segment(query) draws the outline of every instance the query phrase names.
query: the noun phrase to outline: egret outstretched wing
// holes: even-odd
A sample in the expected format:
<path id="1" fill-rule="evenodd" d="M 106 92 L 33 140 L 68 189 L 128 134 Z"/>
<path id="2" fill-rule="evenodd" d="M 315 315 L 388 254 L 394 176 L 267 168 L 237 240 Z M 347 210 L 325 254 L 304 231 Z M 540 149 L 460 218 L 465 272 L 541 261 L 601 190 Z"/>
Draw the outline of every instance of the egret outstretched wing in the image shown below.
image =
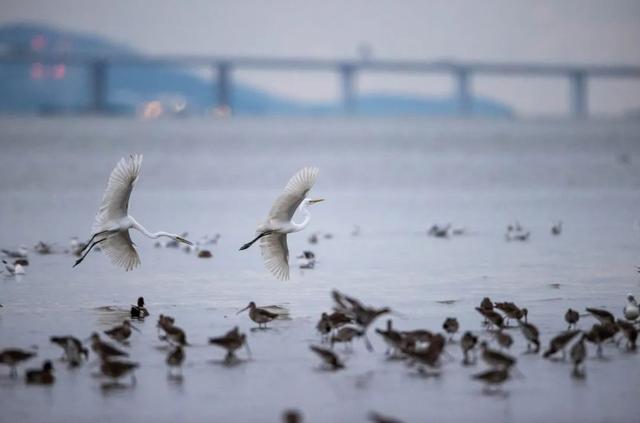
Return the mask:
<path id="1" fill-rule="evenodd" d="M 319 169 L 315 167 L 305 167 L 299 171 L 290 179 L 283 192 L 275 201 L 269 213 L 268 220 L 273 220 L 283 222 L 289 222 L 296 210 L 313 186 L 319 173 Z"/>
<path id="2" fill-rule="evenodd" d="M 128 231 L 121 231 L 107 237 L 104 242 L 101 242 L 100 245 L 105 253 L 111 260 L 114 265 L 122 267 L 127 271 L 132 270 L 140 264 L 140 259 L 131 239 Z"/>
<path id="3" fill-rule="evenodd" d="M 289 265 L 288 261 L 289 255 L 287 241 L 287 235 L 280 233 L 272 233 L 272 234 L 262 237 L 260 241 L 260 245 L 265 265 L 270 272 L 277 278 L 281 280 L 289 280 Z"/>
<path id="4" fill-rule="evenodd" d="M 110 176 L 107 187 L 103 196 L 102 202 L 96 215 L 92 229 L 92 233 L 103 231 L 110 221 L 117 220 L 127 216 L 129 201 L 131 193 L 140 173 L 142 161 L 142 155 L 136 154 L 132 154 L 128 159 L 122 158 L 113 170 Z"/>

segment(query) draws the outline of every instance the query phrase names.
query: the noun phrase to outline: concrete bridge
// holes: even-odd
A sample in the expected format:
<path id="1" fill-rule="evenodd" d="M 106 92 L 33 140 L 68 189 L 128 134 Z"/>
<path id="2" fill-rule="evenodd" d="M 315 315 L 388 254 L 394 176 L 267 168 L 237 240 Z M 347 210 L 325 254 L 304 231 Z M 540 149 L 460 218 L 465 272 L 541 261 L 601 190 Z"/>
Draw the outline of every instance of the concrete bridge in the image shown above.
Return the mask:
<path id="1" fill-rule="evenodd" d="M 108 113 L 108 73 L 110 67 L 123 65 L 187 67 L 211 67 L 216 76 L 212 93 L 214 103 L 220 107 L 231 107 L 233 84 L 232 71 L 239 69 L 286 71 L 324 71 L 337 73 L 341 80 L 342 101 L 345 113 L 355 113 L 357 96 L 356 83 L 358 75 L 367 72 L 382 72 L 404 74 L 437 74 L 450 75 L 455 82 L 455 96 L 458 113 L 461 117 L 472 116 L 473 77 L 483 75 L 502 76 L 566 78 L 569 85 L 571 115 L 579 120 L 588 117 L 588 81 L 597 78 L 631 78 L 640 79 L 640 66 L 616 65 L 588 65 L 491 62 L 433 61 L 369 60 L 331 60 L 304 58 L 177 56 L 108 56 L 102 57 L 79 55 L 47 55 L 9 54 L 0 57 L 0 64 L 15 63 L 49 63 L 87 66 L 90 70 L 91 108 L 96 113 Z"/>

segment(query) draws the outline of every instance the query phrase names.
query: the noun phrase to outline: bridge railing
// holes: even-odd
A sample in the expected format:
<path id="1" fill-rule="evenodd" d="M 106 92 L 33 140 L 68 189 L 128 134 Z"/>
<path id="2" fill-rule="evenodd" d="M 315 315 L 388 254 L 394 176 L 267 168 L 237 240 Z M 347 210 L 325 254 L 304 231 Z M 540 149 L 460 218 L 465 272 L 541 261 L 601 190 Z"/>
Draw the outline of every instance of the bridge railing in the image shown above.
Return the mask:
<path id="1" fill-rule="evenodd" d="M 473 112 L 473 77 L 480 75 L 518 76 L 566 78 L 569 82 L 571 115 L 579 119 L 588 117 L 588 81 L 594 78 L 640 78 L 640 66 L 620 65 L 583 65 L 489 62 L 431 61 L 373 60 L 342 60 L 299 58 L 180 56 L 154 56 L 126 55 L 114 56 L 12 54 L 0 55 L 0 63 L 50 63 L 86 66 L 90 69 L 91 81 L 91 107 L 96 113 L 108 112 L 108 72 L 110 67 L 122 65 L 189 67 L 198 66 L 210 66 L 216 74 L 214 103 L 219 107 L 232 108 L 233 71 L 237 69 L 271 70 L 280 71 L 304 70 L 336 72 L 341 80 L 342 101 L 345 113 L 357 112 L 357 76 L 365 72 L 381 72 L 435 74 L 448 74 L 455 80 L 454 94 L 459 116 L 470 116 Z"/>

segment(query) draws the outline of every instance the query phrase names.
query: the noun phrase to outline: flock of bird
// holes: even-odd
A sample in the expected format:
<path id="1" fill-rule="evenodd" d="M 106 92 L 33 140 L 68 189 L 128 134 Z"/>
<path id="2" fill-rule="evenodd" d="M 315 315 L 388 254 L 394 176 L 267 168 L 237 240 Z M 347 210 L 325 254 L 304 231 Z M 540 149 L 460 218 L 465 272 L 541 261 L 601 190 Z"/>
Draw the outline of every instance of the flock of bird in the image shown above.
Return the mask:
<path id="1" fill-rule="evenodd" d="M 483 329 L 479 331 L 462 330 L 456 317 L 445 317 L 441 330 L 423 329 L 399 330 L 389 318 L 384 328 L 374 329 L 387 346 L 386 354 L 390 360 L 405 360 L 407 364 L 425 376 L 440 376 L 446 363 L 453 360 L 452 349 L 461 349 L 463 366 L 474 366 L 480 358 L 487 368 L 472 375 L 472 379 L 484 383 L 483 391 L 488 394 L 499 392 L 503 383 L 509 380 L 513 374 L 520 375 L 516 356 L 509 353 L 518 331 L 528 345 L 525 354 L 540 354 L 543 343 L 538 328 L 531 322 L 528 310 L 511 302 L 495 302 L 485 297 L 475 308 L 479 315 Z M 585 361 L 588 355 L 587 343 L 594 344 L 598 358 L 603 355 L 603 344 L 610 343 L 630 351 L 635 351 L 640 321 L 640 309 L 633 295 L 629 294 L 619 319 L 608 310 L 587 307 L 584 314 L 569 308 L 563 316 L 567 327 L 549 340 L 541 356 L 553 360 L 565 360 L 567 350 L 573 367 L 572 376 L 578 378 L 585 377 Z M 370 306 L 353 297 L 335 290 L 331 293 L 334 304 L 332 311 L 322 313 L 316 325 L 319 341 L 309 345 L 310 350 L 321 359 L 322 368 L 328 371 L 338 371 L 346 367 L 343 356 L 353 350 L 353 340 L 362 340 L 368 352 L 374 351 L 368 336 L 370 329 L 379 317 L 395 313 L 390 308 Z M 130 317 L 121 324 L 103 332 L 112 342 L 106 342 L 97 331 L 89 336 L 91 350 L 98 359 L 100 374 L 111 380 L 102 384 L 103 388 L 136 386 L 135 371 L 140 364 L 129 360 L 127 350 L 134 331 L 141 331 L 131 321 L 143 323 L 151 314 L 146 307 L 144 298 L 140 297 L 130 310 Z M 158 339 L 167 344 L 168 350 L 165 360 L 170 378 L 182 378 L 182 365 L 186 358 L 186 350 L 189 345 L 185 330 L 176 325 L 176 319 L 160 313 L 157 319 Z M 247 359 L 252 359 L 247 336 L 236 326 L 223 334 L 209 339 L 207 343 L 227 351 L 222 363 L 231 365 L 241 361 L 236 354 L 243 346 L 247 351 Z M 62 360 L 72 367 L 80 366 L 89 359 L 90 351 L 81 340 L 73 336 L 50 336 L 50 341 L 64 350 Z M 288 314 L 288 310 L 279 306 L 258 307 L 253 301 L 237 313 L 248 311 L 249 318 L 258 325 L 254 330 L 267 330 L 269 324 Z M 17 366 L 36 356 L 36 352 L 14 348 L 0 350 L 0 363 L 9 366 L 11 378 L 18 377 Z M 40 369 L 30 369 L 23 372 L 26 384 L 52 385 L 55 381 L 52 359 L 46 359 Z M 596 319 L 594 323 L 584 329 L 578 329 L 579 322 L 584 315 Z M 370 419 L 377 422 L 399 421 L 371 412 Z M 300 422 L 299 412 L 289 410 L 286 416 L 297 415 Z M 122 384 L 121 379 L 130 376 L 130 384 Z M 335 344 L 344 344 L 344 352 L 340 352 Z"/>
<path id="2" fill-rule="evenodd" d="M 463 365 L 475 365 L 478 354 L 488 369 L 473 375 L 473 379 L 483 382 L 489 391 L 507 381 L 516 367 L 517 359 L 507 352 L 513 344 L 513 335 L 509 329 L 517 329 L 527 342 L 527 353 L 538 354 L 542 343 L 539 330 L 530 320 L 528 310 L 511 302 L 494 302 L 485 297 L 476 308 L 486 329 L 479 333 L 467 330 L 456 340 L 461 328 L 456 317 L 446 317 L 441 330 L 398 330 L 389 318 L 385 327 L 374 329 L 388 347 L 387 354 L 394 359 L 404 359 L 424 375 L 439 374 L 443 365 L 442 356 L 452 357 L 446 350 L 455 344 L 462 350 Z M 204 237 L 195 244 L 187 239 L 187 235 L 161 231 L 152 233 L 128 214 L 130 196 L 141 171 L 142 155 L 133 155 L 120 161 L 111 174 L 88 241 L 84 244 L 74 239 L 69 252 L 78 256 L 73 267 L 83 262 L 92 249 L 101 249 L 115 265 L 129 271 L 140 265 L 140 258 L 130 236 L 130 230 L 135 230 L 152 239 L 167 239 L 156 243 L 157 247 L 182 247 L 189 252 L 196 251 L 199 257 L 210 257 L 211 253 L 206 247 L 217 243 L 220 234 Z M 239 249 L 246 250 L 258 242 L 267 269 L 278 279 L 286 280 L 290 277 L 288 235 L 303 230 L 310 222 L 309 207 L 324 200 L 306 198 L 318 176 L 318 168 L 304 167 L 292 177 L 281 194 L 274 202 L 264 222 L 258 226 L 254 237 Z M 577 329 L 577 324 L 582 314 L 569 308 L 564 317 L 568 327 L 550 340 L 542 357 L 549 358 L 569 349 L 574 377 L 584 377 L 584 362 L 587 355 L 587 343 L 595 344 L 599 356 L 604 342 L 625 340 L 625 348 L 635 351 L 640 313 L 636 299 L 630 293 L 621 319 L 604 309 L 587 308 L 586 313 L 598 321 L 587 330 Z M 374 351 L 368 336 L 369 329 L 379 316 L 391 313 L 391 309 L 371 307 L 348 295 L 333 290 L 334 309 L 322 314 L 316 326 L 321 341 L 310 345 L 311 351 L 319 356 L 327 370 L 339 370 L 346 366 L 334 344 L 342 343 L 348 351 L 356 339 L 362 339 L 368 351 Z M 103 340 L 97 331 L 90 336 L 90 348 L 100 361 L 100 372 L 117 384 L 122 377 L 130 375 L 135 384 L 134 371 L 140 364 L 128 360 L 127 346 L 133 331 L 139 330 L 130 320 L 143 321 L 150 315 L 141 297 L 131 309 L 131 319 L 103 333 L 119 346 Z M 166 361 L 172 375 L 181 368 L 186 356 L 187 339 L 185 331 L 176 325 L 174 318 L 160 314 L 157 321 L 159 339 L 171 346 Z M 226 350 L 225 362 L 231 363 L 237 360 L 236 352 L 243 347 L 251 354 L 245 334 L 237 326 L 220 336 L 209 338 L 208 343 Z M 49 339 L 64 350 L 64 359 L 71 366 L 78 366 L 89 358 L 89 351 L 78 338 L 71 336 L 53 336 Z M 249 317 L 261 330 L 288 311 L 277 306 L 258 307 L 253 301 L 237 313 L 248 310 Z M 7 271 L 14 275 L 24 274 L 28 263 L 26 247 L 15 251 L 2 250 L 8 260 L 3 260 Z M 0 351 L 0 363 L 10 366 L 12 377 L 17 375 L 16 365 L 35 357 L 35 352 L 12 348 Z M 51 360 L 45 360 L 41 368 L 25 371 L 25 382 L 32 384 L 52 384 L 55 380 Z M 527 241 L 531 234 L 517 222 L 507 227 L 506 240 L 511 241 Z M 427 233 L 438 238 L 465 234 L 465 229 L 434 225 Z M 300 267 L 312 269 L 317 259 L 312 251 L 305 251 L 298 258 Z M 52 246 L 41 242 L 34 249 L 41 254 L 51 254 Z M 308 240 L 313 245 L 321 237 L 331 239 L 331 234 L 313 233 Z M 552 235 L 560 235 L 563 222 L 556 222 L 551 229 Z M 303 219 L 299 224 L 292 220 L 296 213 L 302 214 Z M 352 235 L 359 236 L 360 228 L 355 226 Z M 379 415 L 371 420 L 383 421 Z"/>

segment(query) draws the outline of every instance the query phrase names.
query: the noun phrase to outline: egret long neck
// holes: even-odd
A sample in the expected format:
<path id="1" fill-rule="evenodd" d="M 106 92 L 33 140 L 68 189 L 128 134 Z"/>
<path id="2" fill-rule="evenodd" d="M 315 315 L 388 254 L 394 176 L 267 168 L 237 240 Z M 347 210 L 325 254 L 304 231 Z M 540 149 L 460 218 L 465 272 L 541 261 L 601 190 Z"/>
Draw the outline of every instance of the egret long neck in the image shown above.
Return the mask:
<path id="1" fill-rule="evenodd" d="M 310 221 L 311 216 L 306 203 L 302 203 L 298 210 L 302 212 L 304 217 L 301 223 L 296 223 L 292 221 L 291 222 L 292 226 L 295 228 L 294 232 L 297 232 L 302 230 L 307 226 Z"/>
<path id="2" fill-rule="evenodd" d="M 146 236 L 152 239 L 156 239 L 160 237 L 166 237 L 173 238 L 173 235 L 169 233 L 161 231 L 153 233 L 148 230 L 134 219 L 130 218 L 132 222 L 132 228 L 137 230 L 144 234 Z"/>

